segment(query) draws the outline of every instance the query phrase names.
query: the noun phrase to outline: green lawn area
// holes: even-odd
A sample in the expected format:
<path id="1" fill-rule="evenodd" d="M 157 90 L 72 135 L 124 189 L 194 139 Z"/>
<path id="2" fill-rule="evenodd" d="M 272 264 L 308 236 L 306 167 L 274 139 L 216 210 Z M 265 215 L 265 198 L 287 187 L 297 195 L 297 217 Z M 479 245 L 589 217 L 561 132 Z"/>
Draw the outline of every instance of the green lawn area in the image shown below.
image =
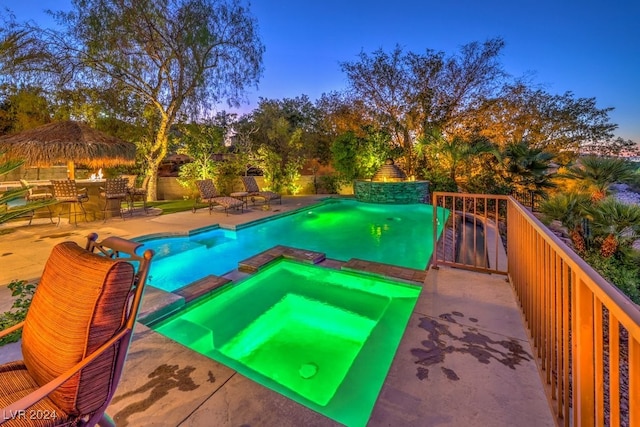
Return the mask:
<path id="1" fill-rule="evenodd" d="M 162 209 L 162 214 L 169 214 L 179 212 L 192 210 L 194 203 L 194 201 L 190 199 L 186 200 L 166 200 L 150 202 L 147 203 L 148 206 L 157 208 Z M 203 207 L 207 207 L 209 204 L 198 203 L 196 206 L 198 209 Z M 137 202 L 135 206 L 138 206 Z"/>

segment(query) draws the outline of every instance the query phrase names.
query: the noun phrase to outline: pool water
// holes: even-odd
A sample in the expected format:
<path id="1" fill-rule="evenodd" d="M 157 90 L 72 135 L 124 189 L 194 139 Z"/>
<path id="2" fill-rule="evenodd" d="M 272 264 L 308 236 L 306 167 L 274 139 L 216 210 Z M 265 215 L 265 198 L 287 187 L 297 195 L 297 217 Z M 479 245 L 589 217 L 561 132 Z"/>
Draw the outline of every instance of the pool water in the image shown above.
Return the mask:
<path id="1" fill-rule="evenodd" d="M 153 326 L 156 331 L 200 353 L 219 361 L 253 380 L 335 420 L 349 426 L 366 425 L 420 291 L 420 287 L 365 274 L 331 269 L 287 260 L 280 260 L 235 285 L 229 285 L 216 294 Z"/>
<path id="2" fill-rule="evenodd" d="M 353 200 L 332 200 L 299 211 L 235 231 L 218 228 L 184 237 L 164 237 L 144 240 L 145 248 L 152 248 L 156 253 L 147 284 L 170 292 L 189 284 L 207 275 L 223 275 L 237 268 L 239 262 L 277 245 L 282 245 L 325 253 L 328 258 L 344 261 L 355 258 L 424 270 L 430 258 L 433 245 L 432 218 L 432 206 L 423 204 L 409 205 L 381 205 L 361 203 Z"/>

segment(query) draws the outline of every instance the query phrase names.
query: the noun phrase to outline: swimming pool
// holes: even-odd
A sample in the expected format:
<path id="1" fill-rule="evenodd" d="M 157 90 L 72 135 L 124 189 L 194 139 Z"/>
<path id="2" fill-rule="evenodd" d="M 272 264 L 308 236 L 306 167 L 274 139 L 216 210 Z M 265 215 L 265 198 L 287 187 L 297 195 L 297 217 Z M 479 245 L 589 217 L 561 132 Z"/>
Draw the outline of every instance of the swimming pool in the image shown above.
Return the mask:
<path id="1" fill-rule="evenodd" d="M 208 275 L 222 275 L 236 269 L 239 262 L 277 245 L 282 245 L 325 253 L 328 258 L 344 261 L 355 258 L 418 269 L 425 269 L 430 258 L 433 245 L 432 220 L 432 206 L 423 204 L 409 205 L 381 205 L 361 203 L 354 200 L 341 200 L 333 199 L 297 212 L 253 225 L 236 231 L 219 228 L 184 236 L 142 239 L 146 248 L 152 248 L 156 253 L 148 281 L 149 285 L 171 292 Z"/>
<path id="2" fill-rule="evenodd" d="M 420 291 L 420 287 L 360 273 L 337 270 L 286 260 L 280 260 L 268 265 L 264 270 L 234 285 L 228 285 L 222 290 L 152 327 L 156 331 L 192 349 L 232 368 L 251 379 L 341 423 L 350 426 L 364 426 L 368 420 Z"/>

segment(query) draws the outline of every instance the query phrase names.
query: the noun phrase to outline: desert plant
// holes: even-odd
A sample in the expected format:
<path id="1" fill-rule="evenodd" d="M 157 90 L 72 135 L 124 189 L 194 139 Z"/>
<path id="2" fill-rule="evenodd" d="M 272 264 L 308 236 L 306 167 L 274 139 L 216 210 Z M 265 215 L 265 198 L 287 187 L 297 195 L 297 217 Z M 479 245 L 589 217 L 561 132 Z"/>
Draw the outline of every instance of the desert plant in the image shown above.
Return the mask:
<path id="1" fill-rule="evenodd" d="M 609 197 L 597 203 L 585 207 L 584 212 L 591 223 L 591 228 L 596 241 L 601 241 L 600 248 L 600 255 L 606 258 L 615 254 L 620 247 L 629 247 L 640 235 L 640 206 L 622 203 L 613 197 Z"/>
<path id="2" fill-rule="evenodd" d="M 608 190 L 613 183 L 629 180 L 633 177 L 634 173 L 632 164 L 623 159 L 615 158 L 592 156 L 587 156 L 580 158 L 578 165 L 569 168 L 566 175 L 570 178 L 580 180 L 587 185 L 591 192 L 592 200 L 599 201 L 605 198 L 608 194 Z"/>
<path id="3" fill-rule="evenodd" d="M 589 202 L 589 196 L 582 193 L 560 193 L 540 203 L 540 211 L 542 215 L 542 220 L 547 224 L 554 220 L 560 221 L 567 229 L 574 246 L 575 251 L 580 254 L 587 250 L 582 228 L 582 221 L 584 217 L 585 208 Z"/>

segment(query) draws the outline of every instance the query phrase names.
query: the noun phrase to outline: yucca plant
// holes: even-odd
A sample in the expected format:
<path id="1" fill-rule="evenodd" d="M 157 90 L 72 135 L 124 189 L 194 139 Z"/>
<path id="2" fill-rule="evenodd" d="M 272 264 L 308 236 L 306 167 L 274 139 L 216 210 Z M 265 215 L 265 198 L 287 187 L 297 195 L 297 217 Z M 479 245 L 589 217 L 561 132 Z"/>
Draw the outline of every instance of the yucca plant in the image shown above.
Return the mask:
<path id="1" fill-rule="evenodd" d="M 583 234 L 582 223 L 584 216 L 586 207 L 590 200 L 589 196 L 585 194 L 572 192 L 573 193 L 560 193 L 544 201 L 540 205 L 540 210 L 543 222 L 548 224 L 554 220 L 558 220 L 566 227 L 573 244 L 576 252 L 582 255 L 586 250 L 586 242 Z"/>
<path id="2" fill-rule="evenodd" d="M 640 206 L 623 203 L 612 197 L 608 197 L 600 202 L 589 206 L 585 209 L 585 213 L 591 222 L 592 231 L 597 239 L 602 241 L 600 248 L 600 255 L 606 258 L 612 256 L 622 247 L 627 247 L 640 237 Z"/>

